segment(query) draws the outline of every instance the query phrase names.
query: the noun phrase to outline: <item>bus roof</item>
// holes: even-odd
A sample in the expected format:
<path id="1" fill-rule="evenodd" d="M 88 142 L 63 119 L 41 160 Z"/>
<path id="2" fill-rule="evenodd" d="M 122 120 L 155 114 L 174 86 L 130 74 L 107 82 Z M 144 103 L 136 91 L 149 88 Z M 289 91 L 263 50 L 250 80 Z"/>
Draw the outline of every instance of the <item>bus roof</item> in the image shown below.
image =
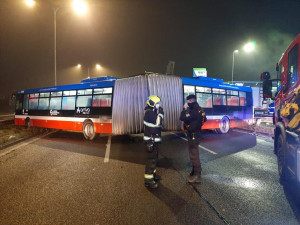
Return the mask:
<path id="1" fill-rule="evenodd" d="M 223 80 L 221 79 L 212 78 L 208 77 L 202 77 L 192 78 L 182 77 L 182 80 L 183 84 L 188 85 L 194 85 L 208 87 L 217 88 L 221 88 L 229 90 L 236 90 L 241 91 L 252 92 L 252 89 L 249 87 L 240 86 L 228 84 L 223 83 Z"/>
<path id="2" fill-rule="evenodd" d="M 20 90 L 17 92 L 18 94 L 25 93 L 25 94 L 30 93 L 35 93 L 46 92 L 55 91 L 74 90 L 92 88 L 98 88 L 109 87 L 113 87 L 114 85 L 115 80 L 120 79 L 115 77 L 106 76 L 106 77 L 93 78 L 87 79 L 82 80 L 81 83 L 77 84 L 72 84 L 56 86 L 39 88 L 32 89 Z"/>

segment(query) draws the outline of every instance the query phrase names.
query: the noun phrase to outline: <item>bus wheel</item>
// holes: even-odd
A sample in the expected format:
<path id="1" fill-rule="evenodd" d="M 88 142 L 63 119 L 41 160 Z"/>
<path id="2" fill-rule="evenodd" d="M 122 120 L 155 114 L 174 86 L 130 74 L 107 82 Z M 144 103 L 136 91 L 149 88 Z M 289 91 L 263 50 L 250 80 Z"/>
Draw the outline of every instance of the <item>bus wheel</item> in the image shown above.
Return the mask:
<path id="1" fill-rule="evenodd" d="M 31 123 L 30 118 L 26 118 L 25 122 L 25 126 L 26 128 L 30 128 L 31 127 Z"/>
<path id="2" fill-rule="evenodd" d="M 230 128 L 230 122 L 228 117 L 226 116 L 224 116 L 221 120 L 219 124 L 219 128 L 215 129 L 217 130 L 219 134 L 224 134 L 228 133 L 228 132 Z"/>
<path id="3" fill-rule="evenodd" d="M 287 169 L 285 163 L 285 155 L 284 157 L 285 151 L 287 146 L 281 133 L 278 137 L 276 147 L 277 145 L 277 155 L 278 171 L 280 178 L 280 183 L 282 184 L 286 179 L 286 175 Z"/>
<path id="4" fill-rule="evenodd" d="M 83 127 L 82 128 L 84 137 L 88 140 L 94 140 L 98 135 L 95 131 L 93 122 L 91 120 L 87 120 L 83 123 Z"/>

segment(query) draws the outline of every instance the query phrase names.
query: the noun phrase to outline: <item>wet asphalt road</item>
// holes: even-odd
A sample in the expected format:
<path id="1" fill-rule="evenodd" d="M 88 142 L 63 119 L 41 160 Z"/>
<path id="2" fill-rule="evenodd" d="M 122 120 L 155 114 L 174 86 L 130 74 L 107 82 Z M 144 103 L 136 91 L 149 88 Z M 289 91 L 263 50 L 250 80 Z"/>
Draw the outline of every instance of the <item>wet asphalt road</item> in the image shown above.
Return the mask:
<path id="1" fill-rule="evenodd" d="M 225 135 L 220 135 L 209 132 L 204 132 L 200 148 L 200 156 L 203 168 L 202 184 L 190 185 L 186 183 L 185 178 L 190 171 L 190 166 L 187 151 L 187 143 L 182 133 L 163 133 L 163 143 L 160 147 L 158 173 L 163 177 L 159 189 L 152 191 L 147 190 L 143 185 L 143 180 L 145 156 L 141 135 L 113 136 L 109 145 L 109 136 L 102 137 L 93 142 L 85 141 L 81 133 L 76 133 L 59 131 L 48 136 L 2 150 L 0 156 L 0 224 L 187 224 L 299 224 L 300 218 L 300 206 L 295 203 L 292 191 L 283 189 L 278 180 L 276 158 L 273 152 L 273 144 L 272 139 L 259 137 L 245 133 L 233 131 Z"/>

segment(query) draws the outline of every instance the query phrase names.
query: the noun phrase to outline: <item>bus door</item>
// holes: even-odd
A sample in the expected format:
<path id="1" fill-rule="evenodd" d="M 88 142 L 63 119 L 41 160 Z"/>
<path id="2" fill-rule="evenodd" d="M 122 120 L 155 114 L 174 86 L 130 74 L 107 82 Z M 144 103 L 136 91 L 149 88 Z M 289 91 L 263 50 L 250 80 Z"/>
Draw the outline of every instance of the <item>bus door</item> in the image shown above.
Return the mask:
<path id="1" fill-rule="evenodd" d="M 15 107 L 15 113 L 16 115 L 20 115 L 24 114 L 23 109 L 24 94 L 16 94 Z"/>

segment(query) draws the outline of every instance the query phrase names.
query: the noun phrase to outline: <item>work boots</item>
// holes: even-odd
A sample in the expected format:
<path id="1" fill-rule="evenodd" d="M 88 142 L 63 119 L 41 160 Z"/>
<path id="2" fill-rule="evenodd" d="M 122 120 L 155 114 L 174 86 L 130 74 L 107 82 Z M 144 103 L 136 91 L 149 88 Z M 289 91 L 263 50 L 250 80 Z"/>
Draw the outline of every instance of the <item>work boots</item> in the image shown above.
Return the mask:
<path id="1" fill-rule="evenodd" d="M 158 182 L 157 182 L 153 180 L 151 183 L 145 183 L 145 186 L 150 189 L 157 189 L 158 187 Z"/>
<path id="2" fill-rule="evenodd" d="M 187 181 L 190 183 L 200 183 L 201 181 L 201 173 L 195 173 L 192 175 L 188 176 Z"/>
<path id="3" fill-rule="evenodd" d="M 161 180 L 161 176 L 160 176 L 155 173 L 154 174 L 154 181 L 156 181 L 156 182 Z"/>

